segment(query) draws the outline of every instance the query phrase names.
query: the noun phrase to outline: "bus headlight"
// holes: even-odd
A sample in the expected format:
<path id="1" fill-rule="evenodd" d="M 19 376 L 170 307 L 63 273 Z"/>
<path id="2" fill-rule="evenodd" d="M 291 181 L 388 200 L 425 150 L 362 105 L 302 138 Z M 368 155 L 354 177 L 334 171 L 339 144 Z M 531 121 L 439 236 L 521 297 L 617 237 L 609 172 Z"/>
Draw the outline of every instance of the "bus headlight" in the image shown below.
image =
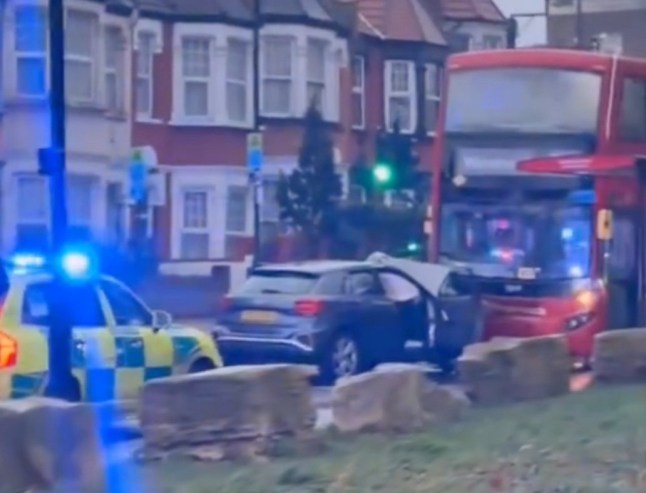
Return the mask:
<path id="1" fill-rule="evenodd" d="M 576 301 L 580 309 L 584 310 L 587 312 L 591 311 L 597 301 L 597 293 L 588 289 L 586 289 L 581 291 L 576 294 Z"/>

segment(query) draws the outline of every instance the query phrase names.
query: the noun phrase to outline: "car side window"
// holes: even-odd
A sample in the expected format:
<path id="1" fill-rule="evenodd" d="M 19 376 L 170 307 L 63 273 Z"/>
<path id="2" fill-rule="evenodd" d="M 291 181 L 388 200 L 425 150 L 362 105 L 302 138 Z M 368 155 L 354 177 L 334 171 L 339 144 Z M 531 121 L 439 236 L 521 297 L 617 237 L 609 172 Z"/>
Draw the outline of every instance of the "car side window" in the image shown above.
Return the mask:
<path id="1" fill-rule="evenodd" d="M 101 287 L 112 309 L 115 319 L 116 325 L 152 325 L 152 313 L 128 291 L 116 283 L 109 281 L 101 281 Z"/>
<path id="2" fill-rule="evenodd" d="M 50 322 L 50 309 L 46 294 L 46 288 L 44 284 L 35 284 L 27 287 L 24 294 L 22 305 L 21 323 L 25 325 L 49 326 Z"/>
<path id="3" fill-rule="evenodd" d="M 467 281 L 453 273 L 450 273 L 447 277 L 441 286 L 439 291 L 439 295 L 448 297 L 459 296 L 464 296 L 471 295 L 473 290 L 472 290 Z"/>
<path id="4" fill-rule="evenodd" d="M 383 287 L 378 282 L 376 277 L 373 272 L 367 272 L 351 272 L 346 278 L 344 291 L 348 294 L 351 294 L 357 296 L 370 296 L 384 294 Z"/>
<path id="5" fill-rule="evenodd" d="M 417 298 L 421 295 L 421 291 L 414 283 L 400 275 L 390 272 L 379 272 L 379 278 L 384 288 L 386 295 L 390 300 L 402 302 Z"/>
<path id="6" fill-rule="evenodd" d="M 89 284 L 88 285 L 72 286 L 67 287 L 68 302 L 66 306 L 68 310 L 69 320 L 72 327 L 79 328 L 103 328 L 106 324 L 102 306 L 95 285 Z M 23 298 L 22 315 L 22 322 L 27 325 L 49 326 L 51 322 L 51 305 L 49 295 L 49 290 L 53 286 L 48 282 L 32 284 L 27 287 Z"/>

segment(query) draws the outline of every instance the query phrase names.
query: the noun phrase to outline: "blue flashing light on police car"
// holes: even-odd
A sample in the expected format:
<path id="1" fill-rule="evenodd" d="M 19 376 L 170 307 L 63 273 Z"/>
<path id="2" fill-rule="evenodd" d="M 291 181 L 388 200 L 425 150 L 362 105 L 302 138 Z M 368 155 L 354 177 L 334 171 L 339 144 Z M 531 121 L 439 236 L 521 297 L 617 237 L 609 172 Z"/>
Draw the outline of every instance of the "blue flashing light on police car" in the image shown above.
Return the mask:
<path id="1" fill-rule="evenodd" d="M 86 277 L 91 273 L 92 267 L 92 262 L 89 256 L 83 252 L 73 251 L 68 251 L 63 254 L 61 258 L 61 267 L 64 273 L 71 278 L 82 278 Z"/>
<path id="2" fill-rule="evenodd" d="M 13 268 L 20 270 L 27 270 L 43 268 L 46 264 L 46 260 L 44 256 L 36 254 L 30 253 L 17 253 L 10 258 L 10 263 Z"/>
<path id="3" fill-rule="evenodd" d="M 569 267 L 568 272 L 570 276 L 575 278 L 579 278 L 584 276 L 584 269 L 579 265 L 573 265 Z"/>

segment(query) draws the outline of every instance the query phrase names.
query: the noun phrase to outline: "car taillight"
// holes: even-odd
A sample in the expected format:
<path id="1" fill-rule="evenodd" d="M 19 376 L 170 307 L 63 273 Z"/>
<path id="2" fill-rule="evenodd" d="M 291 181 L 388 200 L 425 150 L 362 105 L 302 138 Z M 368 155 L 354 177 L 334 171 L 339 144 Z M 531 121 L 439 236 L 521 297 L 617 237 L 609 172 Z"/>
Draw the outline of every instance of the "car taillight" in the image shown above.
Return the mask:
<path id="1" fill-rule="evenodd" d="M 322 311 L 324 307 L 324 303 L 319 300 L 300 300 L 295 302 L 294 308 L 294 312 L 298 315 L 307 317 L 311 317 L 319 315 Z"/>
<path id="2" fill-rule="evenodd" d="M 17 364 L 18 350 L 18 345 L 15 339 L 4 332 L 0 331 L 0 369 L 5 369 L 13 367 Z"/>
<path id="3" fill-rule="evenodd" d="M 225 296 L 220 300 L 219 305 L 219 309 L 222 313 L 223 312 L 227 311 L 231 306 L 231 298 L 227 296 Z"/>

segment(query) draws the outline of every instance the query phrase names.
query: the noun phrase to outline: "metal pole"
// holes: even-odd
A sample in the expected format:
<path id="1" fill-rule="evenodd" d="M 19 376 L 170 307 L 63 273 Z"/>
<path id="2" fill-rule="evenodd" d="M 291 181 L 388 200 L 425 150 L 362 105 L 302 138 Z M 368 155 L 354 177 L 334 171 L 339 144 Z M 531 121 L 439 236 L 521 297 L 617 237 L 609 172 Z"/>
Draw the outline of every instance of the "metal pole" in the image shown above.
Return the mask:
<path id="1" fill-rule="evenodd" d="M 50 0 L 48 12 L 50 63 L 50 82 L 51 146 L 49 154 L 49 180 L 51 219 L 51 236 L 52 258 L 57 260 L 64 251 L 67 233 L 67 224 L 65 155 L 66 143 L 65 67 L 64 10 L 63 0 Z M 68 303 L 69 292 L 61 271 L 55 268 L 52 288 L 49 293 L 51 312 L 49 335 L 49 379 L 47 393 L 52 396 L 66 398 L 77 396 L 71 369 L 72 332 L 68 312 Z"/>
<path id="2" fill-rule="evenodd" d="M 576 45 L 574 46 L 579 49 L 584 48 L 585 44 L 583 38 L 584 35 L 583 30 L 583 19 L 582 0 L 576 0 L 575 26 Z"/>
<path id="3" fill-rule="evenodd" d="M 260 42 L 261 0 L 254 0 L 253 55 L 252 67 L 253 83 L 253 100 L 254 122 L 254 132 L 260 132 Z M 256 267 L 261 263 L 261 213 L 260 204 L 261 182 L 261 172 L 259 171 L 252 174 L 251 179 L 253 198 L 253 266 Z"/>
<path id="4" fill-rule="evenodd" d="M 53 250 L 58 252 L 66 241 L 67 222 L 65 170 L 66 164 L 65 154 L 66 144 L 66 124 L 65 81 L 64 22 L 64 13 L 63 0 L 50 0 L 49 5 L 50 74 L 51 86 L 50 92 L 51 130 L 51 146 L 54 151 L 60 151 L 60 161 L 58 166 L 53 167 L 50 177 L 51 236 Z"/>

